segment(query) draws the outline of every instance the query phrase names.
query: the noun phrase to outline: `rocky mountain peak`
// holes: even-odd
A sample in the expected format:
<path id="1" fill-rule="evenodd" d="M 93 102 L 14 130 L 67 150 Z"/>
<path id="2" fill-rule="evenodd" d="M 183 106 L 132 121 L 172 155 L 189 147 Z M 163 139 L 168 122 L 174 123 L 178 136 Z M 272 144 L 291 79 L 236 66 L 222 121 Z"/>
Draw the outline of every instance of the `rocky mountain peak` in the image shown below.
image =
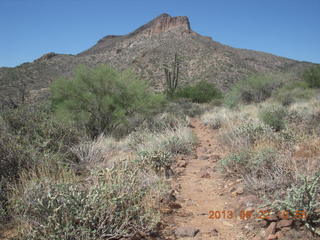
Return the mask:
<path id="1" fill-rule="evenodd" d="M 148 23 L 139 28 L 130 34 L 131 35 L 135 35 L 142 32 L 148 35 L 153 35 L 169 31 L 176 29 L 178 29 L 186 31 L 191 31 L 190 24 L 189 20 L 187 16 L 179 16 L 173 17 L 168 14 L 165 13 L 160 15 Z"/>

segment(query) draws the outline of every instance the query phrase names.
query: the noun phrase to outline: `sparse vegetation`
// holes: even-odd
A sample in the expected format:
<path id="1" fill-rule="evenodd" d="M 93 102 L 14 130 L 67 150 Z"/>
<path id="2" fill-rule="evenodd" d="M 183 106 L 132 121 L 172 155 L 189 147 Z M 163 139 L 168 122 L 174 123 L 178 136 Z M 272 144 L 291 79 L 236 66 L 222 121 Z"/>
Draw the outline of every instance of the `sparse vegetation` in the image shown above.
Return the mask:
<path id="1" fill-rule="evenodd" d="M 314 94 L 313 90 L 309 88 L 307 83 L 302 81 L 298 81 L 300 82 L 290 82 L 284 85 L 273 93 L 273 98 L 283 105 L 288 106 L 293 103 L 296 102 L 303 100 L 307 100 L 311 98 Z"/>
<path id="2" fill-rule="evenodd" d="M 3 68 L 0 72 L 1 93 L 0 101 L 6 105 L 1 106 L 0 119 L 0 229 L 8 222 L 17 226 L 14 230 L 14 240 L 57 240 L 148 239 L 154 236 L 159 239 L 163 224 L 162 213 L 169 214 L 182 206 L 172 202 L 176 199 L 168 181 L 175 173 L 181 174 L 184 168 L 191 167 L 194 175 L 186 177 L 191 181 L 173 187 L 176 189 L 193 186 L 193 179 L 202 179 L 211 184 L 217 161 L 222 173 L 226 175 L 227 186 L 244 185 L 247 189 L 231 189 L 230 194 L 235 196 L 248 193 L 259 195 L 274 211 L 288 210 L 292 216 L 298 210 L 305 210 L 308 216 L 300 222 L 320 236 L 319 187 L 320 173 L 320 106 L 319 102 L 320 74 L 319 66 L 308 69 L 300 76 L 301 71 L 314 64 L 295 62 L 284 58 L 243 50 L 232 49 L 188 31 L 189 24 L 186 18 L 183 32 L 176 34 L 174 29 L 183 29 L 175 26 L 171 30 L 169 16 L 163 14 L 165 18 L 151 22 L 127 36 L 110 36 L 98 42 L 97 46 L 75 56 L 50 53 L 31 63 L 25 63 L 16 68 Z M 131 70 L 117 70 L 109 66 L 101 65 L 91 69 L 82 65 L 70 76 L 71 70 L 80 62 L 92 67 L 102 62 L 108 62 L 122 69 L 130 64 L 148 81 L 143 81 Z M 188 71 L 181 70 L 182 64 L 181 57 L 175 54 L 173 61 L 161 68 L 161 59 L 168 59 L 168 54 L 177 50 L 186 56 Z M 191 128 L 206 134 L 199 135 L 200 143 L 196 150 L 197 157 L 192 156 L 197 140 Z M 50 94 L 49 102 L 39 105 L 25 105 Z M 211 139 L 211 132 L 196 120 L 187 117 L 199 117 L 203 123 L 213 129 L 218 139 Z M 202 188 L 190 193 L 204 197 L 209 194 Z M 161 44 L 154 44 L 155 37 L 144 37 L 157 32 Z M 269 70 L 273 74 L 257 75 L 238 81 L 249 74 L 265 73 Z M 167 23 L 165 34 L 160 36 L 162 21 Z M 47 89 L 53 78 L 59 75 L 65 76 L 56 81 Z M 187 79 L 198 79 L 182 87 Z M 149 31 L 154 22 L 161 25 Z M 213 190 L 220 189 L 220 180 L 215 186 Z M 292 75 L 284 75 L 290 71 Z"/>
<path id="3" fill-rule="evenodd" d="M 275 89 L 279 88 L 284 80 L 282 79 L 283 75 L 256 75 L 258 76 L 253 76 L 246 79 L 240 81 L 235 84 L 226 96 L 225 101 L 226 105 L 231 106 L 229 107 L 234 107 L 240 103 L 247 104 L 254 103 L 258 103 L 263 101 L 271 97 L 272 93 Z"/>
<path id="4" fill-rule="evenodd" d="M 168 190 L 163 179 L 173 174 L 171 167 L 177 154 L 189 154 L 196 140 L 191 131 L 187 127 L 188 121 L 182 108 L 177 111 L 159 113 L 149 118 L 142 118 L 135 131 L 128 137 L 117 140 L 110 136 L 100 135 L 92 140 L 86 136 L 87 131 L 80 131 L 76 123 L 77 117 L 68 122 L 59 118 L 60 108 L 72 110 L 62 105 L 75 106 L 60 92 L 62 98 L 53 97 L 54 113 L 49 105 L 38 107 L 21 107 L 7 111 L 0 119 L 0 151 L 0 170 L 1 178 L 0 189 L 1 193 L 0 204 L 0 221 L 6 222 L 10 217 L 22 225 L 18 239 L 47 239 L 47 235 L 52 239 L 99 239 L 132 236 L 138 231 L 147 232 L 156 230 L 160 217 L 159 207 L 160 201 Z M 144 92 L 141 96 L 136 96 L 140 105 L 147 99 L 161 102 L 153 103 L 152 107 L 160 106 L 164 98 Z M 131 105 L 132 114 L 138 113 L 143 115 L 147 112 L 154 112 L 150 105 L 141 107 L 141 111 Z M 80 83 L 79 88 L 75 88 L 79 96 L 87 97 L 93 101 L 92 97 Z M 98 79 L 101 72 L 113 70 L 103 68 L 90 73 Z M 132 93 L 130 89 L 123 90 L 127 97 L 136 94 L 137 88 Z M 59 91 L 61 83 L 56 84 L 53 91 Z M 108 106 L 121 106 L 121 104 L 111 100 L 115 105 Z M 121 80 L 118 86 L 123 87 Z M 118 94 L 123 93 L 120 88 Z"/>
<path id="5" fill-rule="evenodd" d="M 22 183 L 13 194 L 11 201 L 17 217 L 20 221 L 29 223 L 29 228 L 25 229 L 22 239 L 47 239 L 48 235 L 52 239 L 99 239 L 132 235 L 138 230 L 145 231 L 154 229 L 159 219 L 159 213 L 156 207 L 161 196 L 165 188 L 160 178 L 145 169 L 141 169 L 132 161 L 128 160 L 124 160 L 116 163 L 111 169 L 101 169 L 88 175 L 90 184 L 86 185 L 80 182 L 72 172 L 62 169 L 58 171 L 52 176 L 47 174 L 44 169 L 37 174 L 34 172 L 28 173 L 21 179 Z"/>
<path id="6" fill-rule="evenodd" d="M 172 171 L 171 166 L 173 162 L 174 158 L 173 157 L 178 154 L 187 154 L 192 151 L 192 147 L 196 141 L 195 137 L 191 131 L 184 125 L 180 124 L 174 128 L 168 128 L 164 131 L 159 133 L 155 132 L 137 132 L 133 133 L 129 136 L 130 140 L 130 146 L 138 152 L 141 161 L 146 163 L 150 165 L 154 168 L 157 173 L 164 173 L 166 177 L 172 175 Z"/>
<path id="7" fill-rule="evenodd" d="M 290 215 L 294 216 L 298 210 L 305 211 L 308 217 L 300 220 L 313 232 L 319 235 L 319 218 L 317 210 L 320 199 L 318 194 L 319 180 L 319 161 L 320 151 L 317 145 L 319 141 L 319 124 L 315 124 L 320 107 L 317 98 L 317 92 L 309 88 L 303 81 L 287 83 L 273 93 L 271 98 L 264 102 L 254 101 L 250 104 L 244 105 L 236 109 L 228 109 L 222 106 L 216 107 L 210 111 L 203 114 L 201 118 L 203 123 L 214 128 L 219 127 L 220 140 L 231 152 L 219 162 L 220 167 L 226 175 L 241 177 L 247 190 L 259 196 L 275 212 L 283 210 L 289 211 Z"/>

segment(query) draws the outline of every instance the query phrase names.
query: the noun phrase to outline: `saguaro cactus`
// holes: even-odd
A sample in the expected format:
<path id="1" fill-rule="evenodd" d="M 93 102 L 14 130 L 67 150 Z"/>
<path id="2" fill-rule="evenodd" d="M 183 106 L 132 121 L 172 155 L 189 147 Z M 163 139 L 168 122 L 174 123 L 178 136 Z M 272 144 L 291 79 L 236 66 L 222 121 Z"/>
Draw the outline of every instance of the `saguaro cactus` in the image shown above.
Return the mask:
<path id="1" fill-rule="evenodd" d="M 164 69 L 166 80 L 166 88 L 167 95 L 171 97 L 173 96 L 178 85 L 179 76 L 180 64 L 180 59 L 177 53 L 175 53 L 174 58 L 174 60 L 171 65 L 171 70 L 168 65 L 164 64 Z"/>

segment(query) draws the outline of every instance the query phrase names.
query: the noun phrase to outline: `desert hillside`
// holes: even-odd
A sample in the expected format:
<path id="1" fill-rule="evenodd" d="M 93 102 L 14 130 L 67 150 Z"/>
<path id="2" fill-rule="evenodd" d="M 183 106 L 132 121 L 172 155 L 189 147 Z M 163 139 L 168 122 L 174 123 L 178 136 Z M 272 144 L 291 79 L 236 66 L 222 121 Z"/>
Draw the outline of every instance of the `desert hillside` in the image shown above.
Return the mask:
<path id="1" fill-rule="evenodd" d="M 210 37 L 200 35 L 192 30 L 188 17 L 172 17 L 167 14 L 162 14 L 136 30 L 126 35 L 120 36 L 109 35 L 98 41 L 96 45 L 76 55 L 48 53 L 30 63 L 25 63 L 15 68 L 0 68 L 0 101 L 7 104 L 20 103 L 23 93 L 31 102 L 47 96 L 47 86 L 61 76 L 69 76 L 75 67 L 81 64 L 92 67 L 99 64 L 110 64 L 118 69 L 133 68 L 143 78 L 151 82 L 153 89 L 163 89 L 164 77 L 162 65 L 172 60 L 174 53 L 179 53 L 183 59 L 181 75 L 181 82 L 189 82 L 203 80 L 215 83 L 221 90 L 226 90 L 237 81 L 255 73 L 286 72 L 299 73 L 312 63 L 300 62 L 266 53 L 256 51 L 232 48 L 215 41 Z"/>

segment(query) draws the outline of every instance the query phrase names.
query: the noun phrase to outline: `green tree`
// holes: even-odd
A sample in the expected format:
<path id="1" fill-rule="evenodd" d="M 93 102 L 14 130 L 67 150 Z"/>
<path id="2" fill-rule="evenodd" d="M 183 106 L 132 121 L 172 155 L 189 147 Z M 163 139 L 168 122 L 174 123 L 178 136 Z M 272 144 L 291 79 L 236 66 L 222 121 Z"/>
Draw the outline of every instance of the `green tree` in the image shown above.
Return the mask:
<path id="1" fill-rule="evenodd" d="M 304 80 L 305 80 L 310 88 L 320 88 L 320 66 L 315 66 L 317 67 L 313 67 L 306 70 L 305 71 L 303 75 Z"/>
<path id="2" fill-rule="evenodd" d="M 145 116 L 157 110 L 164 101 L 163 96 L 154 94 L 148 91 L 149 86 L 146 82 L 139 80 L 135 74 L 129 70 L 120 72 L 108 66 L 102 65 L 93 69 L 89 69 L 83 66 L 76 69 L 74 77 L 70 79 L 62 78 L 53 83 L 51 87 L 52 97 L 52 104 L 57 115 L 68 120 L 72 120 L 80 126 L 84 126 L 93 137 L 94 137 L 104 132 L 111 133 L 121 124 L 126 122 L 128 118 L 140 113 Z"/>

